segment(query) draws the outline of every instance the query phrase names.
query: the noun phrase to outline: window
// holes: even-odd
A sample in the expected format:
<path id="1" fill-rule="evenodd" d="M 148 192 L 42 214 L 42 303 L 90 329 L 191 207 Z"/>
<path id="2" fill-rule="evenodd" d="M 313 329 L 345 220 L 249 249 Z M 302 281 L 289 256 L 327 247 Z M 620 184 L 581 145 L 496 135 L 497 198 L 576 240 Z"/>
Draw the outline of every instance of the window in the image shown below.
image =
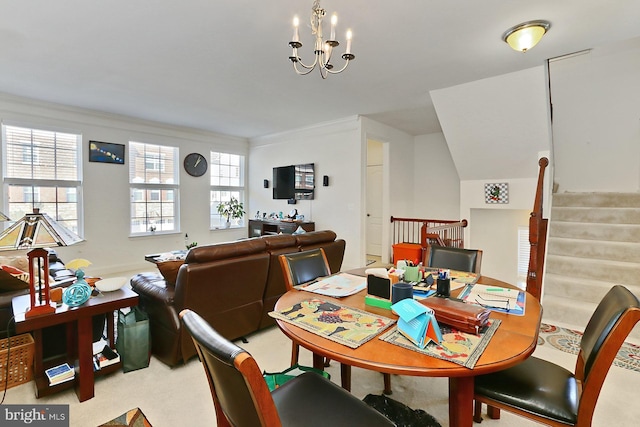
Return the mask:
<path id="1" fill-rule="evenodd" d="M 244 204 L 244 200 L 245 188 L 244 189 L 245 160 L 244 156 L 233 154 L 217 152 L 211 152 L 210 163 L 211 193 L 210 191 L 210 225 L 212 229 L 226 228 L 226 218 L 222 216 L 218 213 L 217 208 L 220 203 L 230 201 L 232 197 Z M 231 220 L 231 227 L 242 227 L 242 219 L 238 220 Z"/>
<path id="2" fill-rule="evenodd" d="M 5 203 L 8 209 L 4 212 L 12 219 L 18 219 L 37 208 L 77 234 L 82 236 L 81 223 L 81 189 L 82 181 L 79 165 L 81 161 L 81 135 L 47 130 L 32 129 L 7 125 L 2 127 L 4 185 Z"/>
<path id="3" fill-rule="evenodd" d="M 179 178 L 179 155 L 178 148 L 137 142 L 129 142 L 129 165 L 130 185 L 131 219 L 130 231 L 132 235 L 146 235 L 156 233 L 179 231 L 178 204 Z"/>
<path id="4" fill-rule="evenodd" d="M 529 265 L 530 246 L 529 239 L 529 227 L 518 227 L 518 248 L 517 271 L 517 281 L 518 287 L 525 289 Z"/>

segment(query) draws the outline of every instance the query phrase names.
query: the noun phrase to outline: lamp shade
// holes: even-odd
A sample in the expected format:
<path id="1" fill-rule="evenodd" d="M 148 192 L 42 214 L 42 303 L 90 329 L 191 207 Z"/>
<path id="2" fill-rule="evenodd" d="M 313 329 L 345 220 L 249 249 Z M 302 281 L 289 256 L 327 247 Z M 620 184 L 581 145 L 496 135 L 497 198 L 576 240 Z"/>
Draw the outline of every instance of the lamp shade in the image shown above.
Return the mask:
<path id="1" fill-rule="evenodd" d="M 502 39 L 511 47 L 516 51 L 525 52 L 536 45 L 546 33 L 550 27 L 550 23 L 547 21 L 538 20 L 536 21 L 529 21 L 518 25 L 511 28 L 504 33 Z"/>
<path id="2" fill-rule="evenodd" d="M 14 250 L 40 248 L 44 248 L 56 246 L 68 246 L 84 240 L 65 227 L 55 221 L 48 215 L 44 213 L 40 213 L 38 209 L 34 209 L 34 212 L 26 215 L 8 228 L 0 235 L 0 250 Z"/>

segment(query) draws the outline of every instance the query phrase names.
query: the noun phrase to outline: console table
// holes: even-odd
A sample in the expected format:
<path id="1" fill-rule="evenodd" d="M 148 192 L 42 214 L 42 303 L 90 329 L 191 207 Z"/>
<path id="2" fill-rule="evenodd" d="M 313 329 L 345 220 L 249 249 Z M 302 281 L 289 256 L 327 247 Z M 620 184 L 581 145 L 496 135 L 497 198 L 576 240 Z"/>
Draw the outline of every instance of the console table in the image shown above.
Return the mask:
<path id="1" fill-rule="evenodd" d="M 23 333 L 33 331 L 35 346 L 34 363 L 34 373 L 37 399 L 44 396 L 75 386 L 76 392 L 80 402 L 90 399 L 94 396 L 94 375 L 101 375 L 116 371 L 121 367 L 121 362 L 107 366 L 95 372 L 93 368 L 92 317 L 96 315 L 107 314 L 107 333 L 110 347 L 115 348 L 113 312 L 121 308 L 136 306 L 138 302 L 138 294 L 127 287 L 111 292 L 106 292 L 91 298 L 81 306 L 75 307 L 70 307 L 64 304 L 56 308 L 56 313 L 26 318 L 25 313 L 30 306 L 30 295 L 15 296 L 12 301 L 12 307 L 15 314 L 15 328 L 17 333 Z M 67 324 L 67 358 L 43 361 L 42 342 L 42 329 L 62 323 Z M 65 362 L 74 367 L 76 374 L 74 380 L 50 386 L 44 371 L 48 368 Z"/>
<path id="2" fill-rule="evenodd" d="M 276 234 L 292 234 L 298 227 L 302 227 L 307 232 L 315 231 L 315 222 L 308 222 L 289 220 L 272 220 L 266 219 L 262 220 L 252 219 L 254 220 L 249 220 L 248 237 L 258 237 L 263 235 Z"/>

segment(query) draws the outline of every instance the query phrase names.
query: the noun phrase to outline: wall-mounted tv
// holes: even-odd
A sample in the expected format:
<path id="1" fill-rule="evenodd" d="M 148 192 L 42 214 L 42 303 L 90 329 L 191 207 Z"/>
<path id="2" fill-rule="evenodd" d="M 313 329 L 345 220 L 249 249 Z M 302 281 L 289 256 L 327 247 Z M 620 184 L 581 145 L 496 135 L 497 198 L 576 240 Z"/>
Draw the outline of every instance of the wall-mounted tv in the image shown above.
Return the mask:
<path id="1" fill-rule="evenodd" d="M 281 199 L 310 200 L 314 198 L 315 179 L 314 174 L 314 163 L 277 167 L 273 168 L 273 199 Z"/>

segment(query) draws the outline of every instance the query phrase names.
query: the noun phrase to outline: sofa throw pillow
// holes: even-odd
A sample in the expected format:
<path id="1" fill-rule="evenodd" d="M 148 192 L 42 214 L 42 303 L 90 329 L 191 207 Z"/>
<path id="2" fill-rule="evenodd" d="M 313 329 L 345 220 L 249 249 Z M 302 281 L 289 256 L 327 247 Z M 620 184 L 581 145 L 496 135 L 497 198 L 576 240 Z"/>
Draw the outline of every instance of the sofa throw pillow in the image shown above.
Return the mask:
<path id="1" fill-rule="evenodd" d="M 29 289 L 29 277 L 28 273 L 23 272 L 27 279 L 26 281 L 22 280 L 15 276 L 4 268 L 8 266 L 3 266 L 0 269 L 0 292 L 9 292 L 13 291 Z"/>
<path id="2" fill-rule="evenodd" d="M 172 260 L 168 261 L 159 262 L 156 264 L 159 270 L 166 282 L 170 285 L 175 286 L 177 278 L 178 271 L 180 267 L 184 262 L 184 260 Z"/>

